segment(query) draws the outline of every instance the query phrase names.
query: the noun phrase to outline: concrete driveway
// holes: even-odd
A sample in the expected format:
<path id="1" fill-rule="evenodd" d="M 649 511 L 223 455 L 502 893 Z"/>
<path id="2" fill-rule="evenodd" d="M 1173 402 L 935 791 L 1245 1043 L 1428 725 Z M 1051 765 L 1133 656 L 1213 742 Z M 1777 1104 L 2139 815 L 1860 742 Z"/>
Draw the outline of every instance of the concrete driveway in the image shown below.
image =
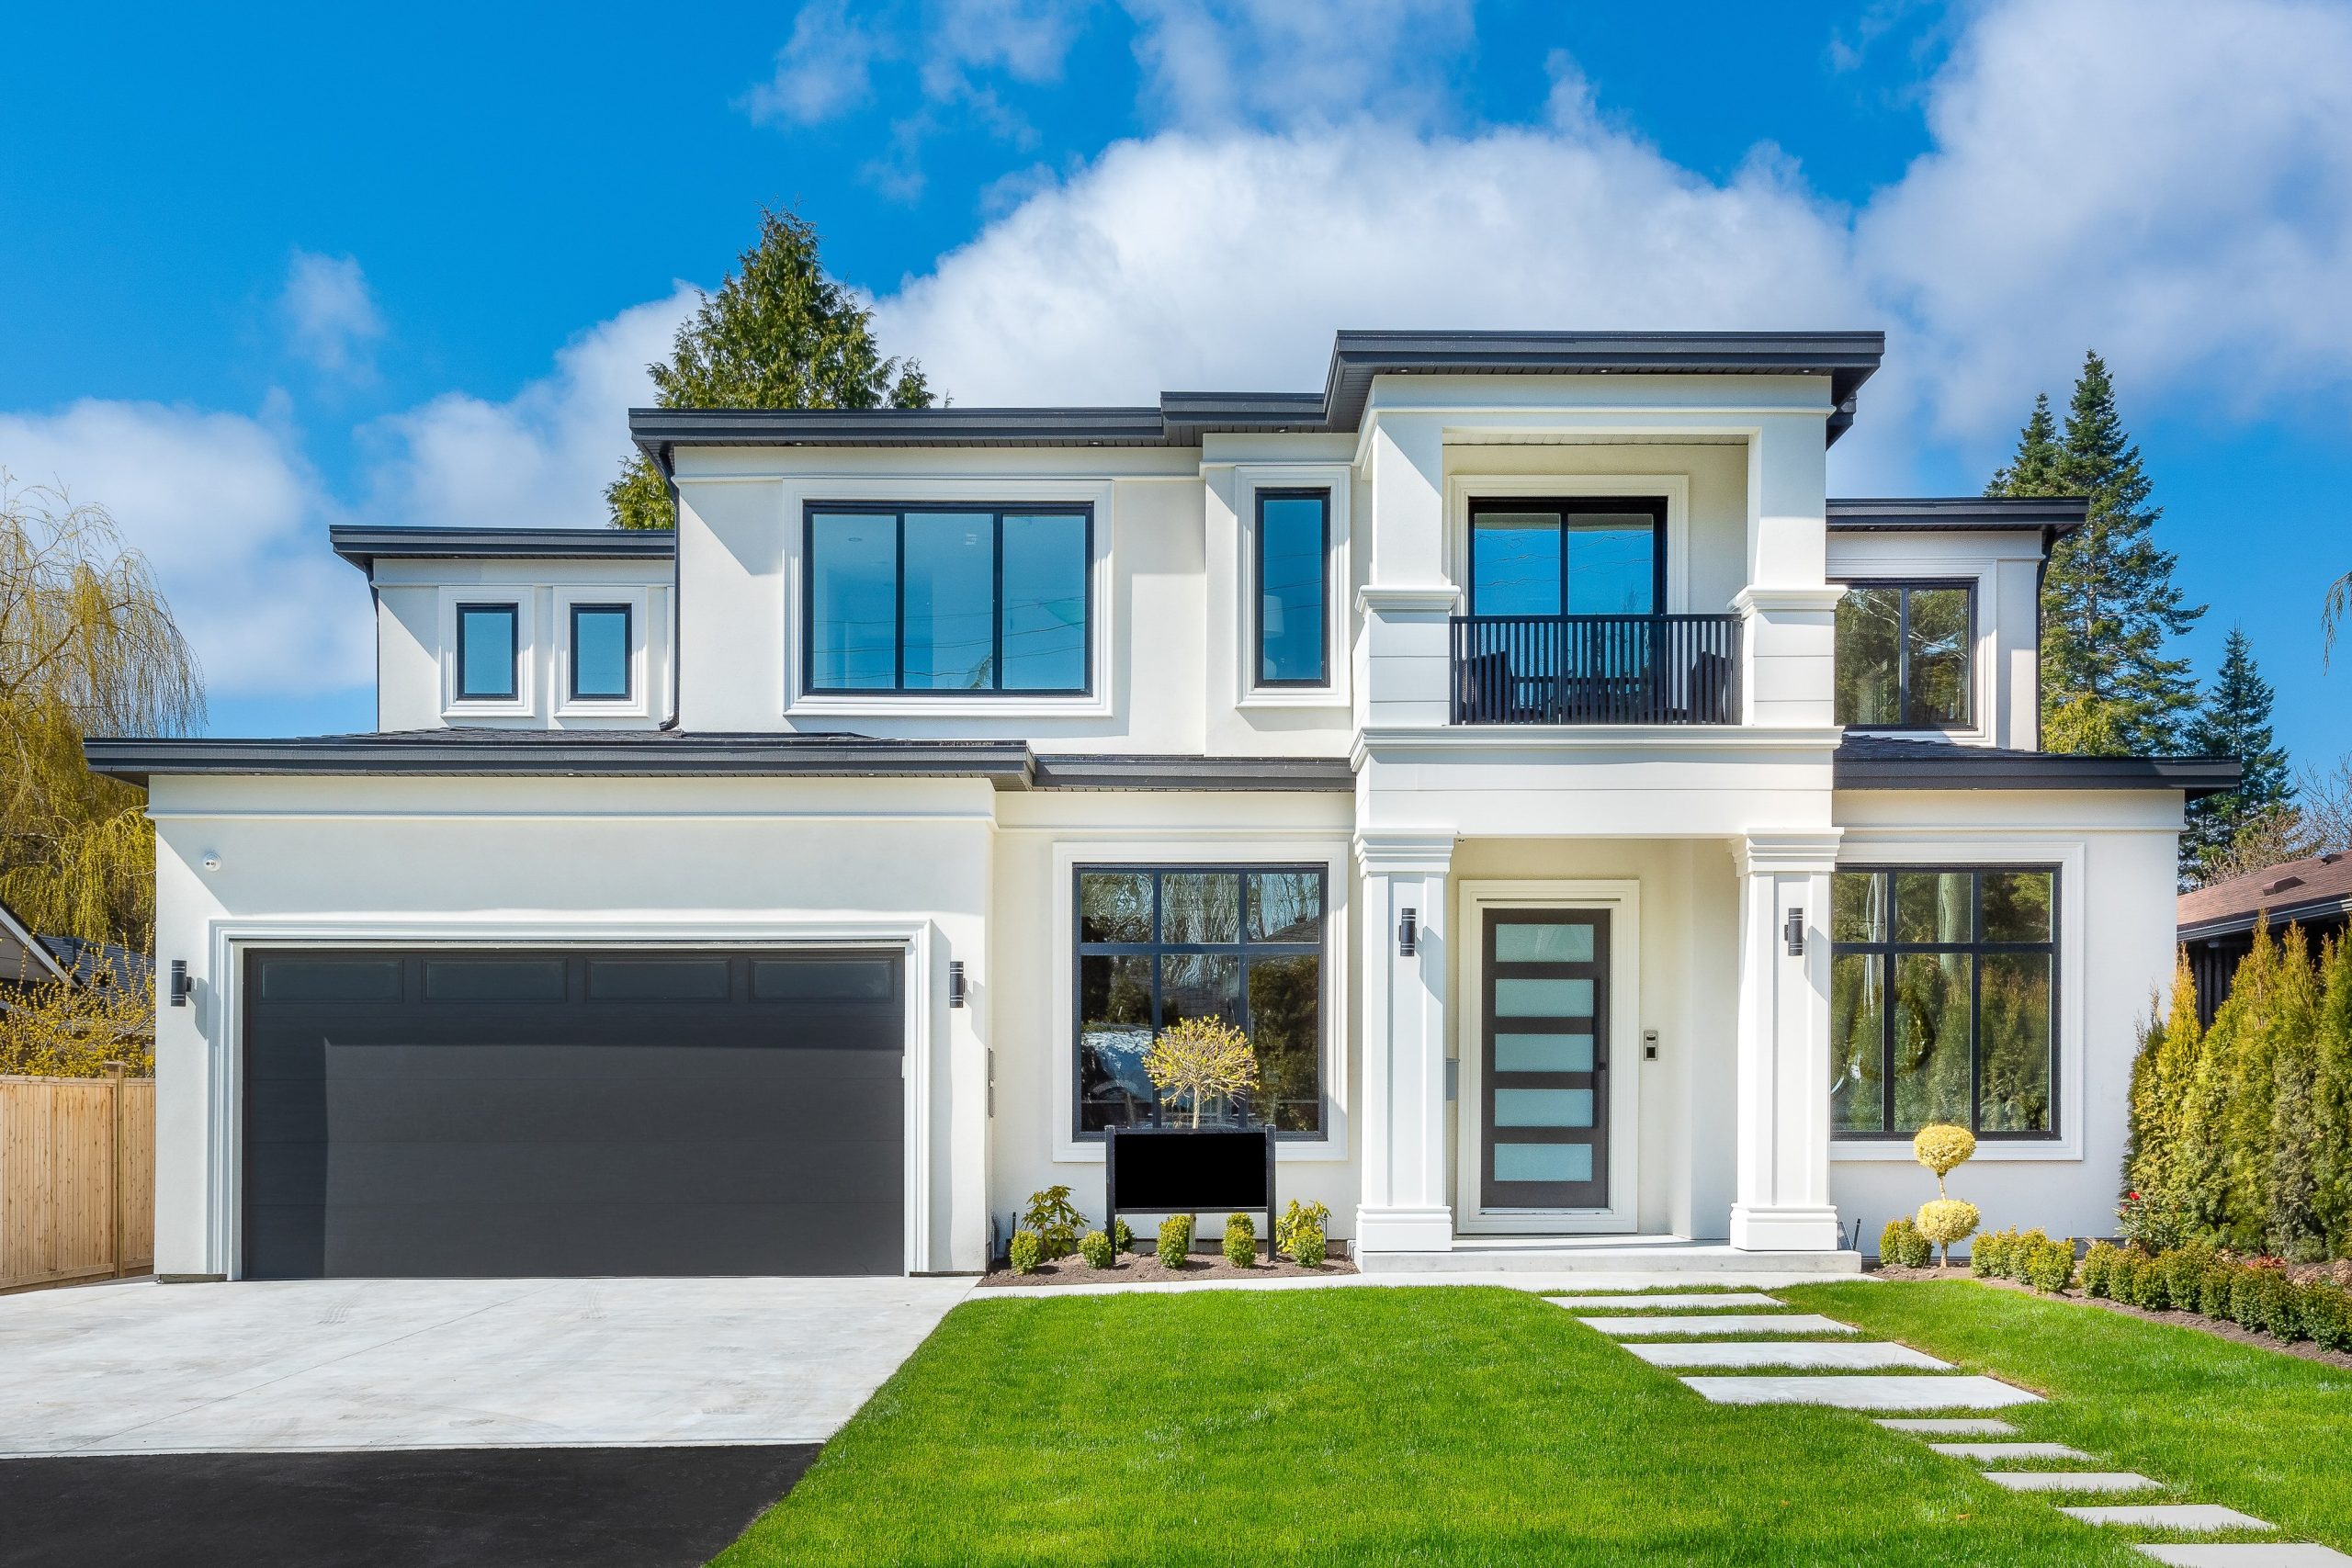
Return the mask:
<path id="1" fill-rule="evenodd" d="M 160 1285 L 146 1280 L 0 1297 L 0 1457 L 410 1449 L 795 1444 L 823 1442 L 897 1368 L 974 1282 L 964 1279 L 738 1280 L 356 1280 Z"/>

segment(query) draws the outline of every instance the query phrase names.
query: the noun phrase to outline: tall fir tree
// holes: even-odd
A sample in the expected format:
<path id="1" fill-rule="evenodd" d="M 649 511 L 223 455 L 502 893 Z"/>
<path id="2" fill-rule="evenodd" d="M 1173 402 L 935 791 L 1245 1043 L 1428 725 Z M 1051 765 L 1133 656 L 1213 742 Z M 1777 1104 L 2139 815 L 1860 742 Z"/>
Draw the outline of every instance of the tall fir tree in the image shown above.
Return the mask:
<path id="1" fill-rule="evenodd" d="M 2233 757 L 2240 760 L 2245 773 L 2239 788 L 2190 802 L 2180 844 L 2180 865 L 2184 881 L 2204 880 L 2242 858 L 2230 852 L 2243 836 L 2261 836 L 2270 817 L 2291 807 L 2296 794 L 2286 750 L 2277 741 L 2270 722 L 2275 692 L 2259 673 L 2243 628 L 2231 628 L 2215 680 L 2181 737 L 2187 750 L 2199 755 Z"/>
<path id="2" fill-rule="evenodd" d="M 2167 639 L 2186 632 L 2205 611 L 2188 605 L 2171 579 L 2176 557 L 2155 546 L 2152 529 L 2163 512 L 2149 502 L 2154 488 L 2117 412 L 2113 382 L 2096 352 L 2087 354 L 2071 400 L 2063 436 L 2054 428 L 2046 395 L 2039 396 L 2012 462 L 1997 471 L 1986 492 L 1997 496 L 2081 495 L 2090 500 L 2086 524 L 2054 547 L 2044 582 L 2041 673 L 2044 746 L 2052 750 L 2085 752 L 2164 752 L 2175 748 L 2181 723 L 2197 700 L 2188 660 L 2166 657 Z"/>
<path id="3" fill-rule="evenodd" d="M 739 256 L 739 266 L 677 331 L 670 362 L 649 367 L 661 408 L 852 409 L 930 407 L 934 399 L 917 361 L 885 358 L 873 335 L 870 311 L 822 269 L 818 231 L 795 212 L 764 210 L 757 244 Z M 622 476 L 606 491 L 615 525 L 626 528 L 667 528 L 675 515 L 666 485 L 649 459 L 640 454 L 625 462 Z"/>

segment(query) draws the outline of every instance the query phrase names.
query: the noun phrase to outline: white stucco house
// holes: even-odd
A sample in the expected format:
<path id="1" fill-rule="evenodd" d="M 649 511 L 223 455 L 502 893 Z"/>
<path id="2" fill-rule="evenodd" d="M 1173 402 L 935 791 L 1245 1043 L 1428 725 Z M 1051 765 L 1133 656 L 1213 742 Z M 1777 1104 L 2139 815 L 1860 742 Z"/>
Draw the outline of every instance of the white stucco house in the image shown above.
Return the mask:
<path id="1" fill-rule="evenodd" d="M 2038 584 L 2051 545 L 2083 517 L 2074 502 L 1832 499 L 1826 462 L 1883 350 L 1880 333 L 1346 333 L 1318 392 L 1168 394 L 1152 407 L 820 412 L 635 411 L 630 433 L 676 488 L 676 532 L 349 527 L 333 543 L 371 584 L 380 668 L 376 733 L 294 739 L 93 740 L 96 766 L 148 785 L 159 836 L 158 972 L 184 973 L 160 1013 L 157 1269 L 165 1276 L 975 1271 L 1029 1191 L 1059 1181 L 1100 1214 L 1103 1130 L 1164 1114 L 1136 1060 L 1155 1026 L 1217 1011 L 1252 1032 L 1265 1081 L 1216 1116 L 1277 1128 L 1282 1195 L 1324 1201 L 1366 1268 L 1622 1265 L 1629 1253 L 1839 1269 L 1930 1190 L 1907 1138 L 1926 1120 L 1973 1123 L 1982 1148 L 1961 1184 L 1992 1222 L 2098 1235 L 2110 1226 L 2134 1022 L 2172 963 L 2174 849 L 2185 799 L 2235 779 L 2227 761 L 2044 756 L 2037 737 Z"/>

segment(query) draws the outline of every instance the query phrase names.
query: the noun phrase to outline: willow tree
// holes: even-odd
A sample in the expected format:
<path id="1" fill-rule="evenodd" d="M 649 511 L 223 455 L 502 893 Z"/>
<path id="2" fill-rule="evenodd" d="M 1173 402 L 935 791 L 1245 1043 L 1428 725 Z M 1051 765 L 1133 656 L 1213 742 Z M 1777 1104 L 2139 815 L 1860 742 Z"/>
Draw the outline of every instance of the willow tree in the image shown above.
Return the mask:
<path id="1" fill-rule="evenodd" d="M 125 943 L 143 951 L 152 943 L 154 848 L 142 791 L 91 773 L 81 750 L 85 736 L 187 734 L 201 721 L 205 701 L 198 665 L 140 553 L 125 546 L 111 517 L 98 506 L 75 503 L 59 488 L 17 485 L 0 470 L 0 897 L 35 931 Z"/>

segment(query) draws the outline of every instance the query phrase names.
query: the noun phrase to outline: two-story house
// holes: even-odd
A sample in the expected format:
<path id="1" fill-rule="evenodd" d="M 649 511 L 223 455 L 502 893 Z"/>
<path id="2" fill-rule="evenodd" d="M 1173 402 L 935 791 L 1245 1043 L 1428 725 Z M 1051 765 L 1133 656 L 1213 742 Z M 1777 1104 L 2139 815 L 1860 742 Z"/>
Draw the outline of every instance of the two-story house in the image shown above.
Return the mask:
<path id="1" fill-rule="evenodd" d="M 630 432 L 676 489 L 677 531 L 337 528 L 334 545 L 371 583 L 379 649 L 379 731 L 308 739 L 94 740 L 96 765 L 148 785 L 159 836 L 159 1271 L 198 1276 L 973 1271 L 1030 1190 L 1063 1182 L 1099 1214 L 1103 1131 L 1166 1114 L 1139 1059 L 1155 1029 L 1212 1012 L 1250 1032 L 1262 1084 L 1216 1114 L 1276 1127 L 1283 1195 L 1322 1200 L 1368 1269 L 1669 1259 L 1850 1269 L 1854 1236 L 1929 1195 L 1907 1136 L 1932 1120 L 1973 1125 L 1982 1149 L 1962 1185 L 1993 1221 L 2095 1234 L 2109 1225 L 2135 1021 L 2170 970 L 2174 852 L 2185 798 L 2233 781 L 2228 761 L 2041 755 L 2037 741 L 2038 586 L 2051 547 L 2084 515 L 2073 502 L 1829 499 L 1825 465 L 1883 349 L 1880 333 L 1340 333 L 1319 392 L 1165 395 L 1156 408 L 633 412 Z"/>

